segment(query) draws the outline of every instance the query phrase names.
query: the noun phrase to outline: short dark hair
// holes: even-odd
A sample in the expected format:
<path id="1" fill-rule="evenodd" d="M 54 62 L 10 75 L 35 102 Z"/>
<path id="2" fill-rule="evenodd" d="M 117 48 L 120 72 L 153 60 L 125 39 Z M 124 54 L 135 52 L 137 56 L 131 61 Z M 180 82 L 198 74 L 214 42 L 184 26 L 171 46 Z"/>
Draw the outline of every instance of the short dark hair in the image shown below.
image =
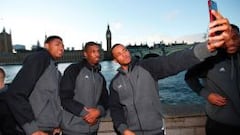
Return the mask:
<path id="1" fill-rule="evenodd" d="M 237 25 L 233 24 L 231 24 L 232 29 L 238 30 L 237 31 L 239 34 L 239 27 Z"/>
<path id="2" fill-rule="evenodd" d="M 4 78 L 5 78 L 5 73 L 4 69 L 0 67 L 0 73 L 2 73 Z"/>
<path id="3" fill-rule="evenodd" d="M 56 35 L 52 35 L 52 36 L 47 37 L 44 43 L 45 44 L 50 42 L 55 39 L 58 39 L 62 41 L 62 38 L 61 37 Z"/>
<path id="4" fill-rule="evenodd" d="M 117 43 L 115 44 L 111 47 L 111 56 L 114 57 L 113 54 L 113 49 L 118 46 L 123 44 L 119 43 Z"/>
<path id="5" fill-rule="evenodd" d="M 97 43 L 92 41 L 90 41 L 86 43 L 83 49 L 85 51 L 91 46 L 97 45 L 96 46 L 100 47 L 100 44 Z"/>

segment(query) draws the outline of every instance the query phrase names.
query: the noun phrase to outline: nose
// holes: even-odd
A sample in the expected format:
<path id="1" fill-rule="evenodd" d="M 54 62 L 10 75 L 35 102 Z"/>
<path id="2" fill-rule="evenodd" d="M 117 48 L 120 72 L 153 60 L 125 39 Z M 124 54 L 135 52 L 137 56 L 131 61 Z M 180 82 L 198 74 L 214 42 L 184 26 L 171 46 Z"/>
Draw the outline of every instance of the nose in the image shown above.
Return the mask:
<path id="1" fill-rule="evenodd" d="M 62 45 L 64 44 L 60 45 L 59 49 L 62 51 L 63 49 L 64 51 L 64 45 Z"/>
<path id="2" fill-rule="evenodd" d="M 100 52 L 97 52 L 96 55 L 98 57 L 100 57 Z"/>
<path id="3" fill-rule="evenodd" d="M 129 51 L 124 51 L 122 54 L 125 58 L 128 54 L 127 52 Z"/>

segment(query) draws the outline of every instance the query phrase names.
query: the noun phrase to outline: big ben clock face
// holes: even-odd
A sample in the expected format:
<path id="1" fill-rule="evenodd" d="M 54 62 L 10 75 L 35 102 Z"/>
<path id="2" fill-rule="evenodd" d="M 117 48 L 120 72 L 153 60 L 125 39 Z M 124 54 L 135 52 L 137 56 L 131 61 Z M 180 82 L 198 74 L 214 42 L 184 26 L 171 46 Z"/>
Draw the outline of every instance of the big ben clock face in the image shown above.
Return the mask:
<path id="1" fill-rule="evenodd" d="M 109 34 L 107 34 L 107 38 L 110 38 L 112 36 Z"/>

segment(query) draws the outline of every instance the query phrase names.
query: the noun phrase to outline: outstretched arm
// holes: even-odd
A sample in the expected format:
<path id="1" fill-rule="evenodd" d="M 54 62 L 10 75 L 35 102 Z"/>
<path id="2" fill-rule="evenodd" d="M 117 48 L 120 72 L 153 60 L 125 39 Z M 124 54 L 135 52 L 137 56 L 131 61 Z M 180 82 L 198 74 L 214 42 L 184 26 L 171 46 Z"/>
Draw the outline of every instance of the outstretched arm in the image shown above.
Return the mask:
<path id="1" fill-rule="evenodd" d="M 206 95 L 205 96 L 206 100 L 209 93 L 207 90 L 204 95 L 201 94 L 202 91 L 205 90 L 203 84 L 202 86 L 201 80 L 202 78 L 200 77 L 206 77 L 207 71 L 206 66 L 209 66 L 206 61 L 204 62 L 203 62 L 188 69 L 185 75 L 185 81 L 190 88 L 192 90 L 198 94 L 198 95 L 202 96 Z"/>

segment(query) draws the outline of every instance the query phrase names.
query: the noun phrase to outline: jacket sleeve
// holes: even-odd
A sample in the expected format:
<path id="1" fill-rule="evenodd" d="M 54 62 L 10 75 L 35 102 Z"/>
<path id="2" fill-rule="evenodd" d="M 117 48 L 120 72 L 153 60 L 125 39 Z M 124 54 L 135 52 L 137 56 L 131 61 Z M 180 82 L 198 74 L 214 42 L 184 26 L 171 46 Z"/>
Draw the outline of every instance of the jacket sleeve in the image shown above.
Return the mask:
<path id="1" fill-rule="evenodd" d="M 33 90 L 37 81 L 45 70 L 48 65 L 49 65 L 50 61 L 50 60 L 49 56 L 45 55 L 33 55 L 31 56 L 26 58 L 21 69 L 19 71 L 9 87 L 8 92 L 8 96 L 7 100 L 9 107 L 13 114 L 16 120 L 24 129 L 26 133 L 31 133 L 37 130 L 39 130 L 38 129 L 33 111 L 28 99 L 28 98 Z"/>
<path id="2" fill-rule="evenodd" d="M 115 128 L 121 133 L 123 133 L 124 130 L 128 128 L 126 123 L 124 115 L 124 111 L 120 102 L 119 96 L 117 92 L 113 89 L 112 85 L 110 85 L 110 93 L 109 102 L 110 112 L 113 122 Z"/>
<path id="3" fill-rule="evenodd" d="M 199 63 L 207 58 L 211 56 L 216 55 L 216 52 L 210 53 L 207 48 L 206 43 L 202 43 L 197 45 L 192 48 L 188 49 L 185 49 L 181 51 L 178 51 L 167 56 L 162 56 L 146 59 L 144 60 L 140 63 L 142 67 L 149 71 L 153 77 L 157 80 L 173 75 L 174 75 L 180 72 L 189 68 L 194 65 Z"/>
<path id="4" fill-rule="evenodd" d="M 206 100 L 209 94 L 210 94 L 209 90 L 208 90 L 203 86 L 205 85 L 202 85 L 201 79 L 206 78 L 207 74 L 207 73 L 209 69 L 212 65 L 212 64 L 214 64 L 207 60 L 203 62 L 192 67 L 188 69 L 185 75 L 185 81 L 189 87 L 190 88 L 199 95 L 204 97 Z"/>
<path id="5" fill-rule="evenodd" d="M 101 73 L 102 78 L 103 76 L 104 83 L 103 81 L 102 91 L 98 104 L 97 108 L 100 109 L 101 113 L 101 116 L 105 116 L 106 115 L 106 111 L 108 108 L 109 96 L 108 91 L 106 85 L 106 81 L 103 75 Z"/>
<path id="6" fill-rule="evenodd" d="M 74 94 L 75 84 L 77 76 L 82 68 L 77 64 L 73 64 L 68 67 L 67 68 L 64 72 L 64 74 L 61 80 L 60 85 L 60 93 L 61 103 L 64 109 L 72 113 L 77 116 L 83 116 L 87 114 L 87 111 L 84 110 L 84 104 L 81 103 L 75 100 L 74 99 Z"/>

